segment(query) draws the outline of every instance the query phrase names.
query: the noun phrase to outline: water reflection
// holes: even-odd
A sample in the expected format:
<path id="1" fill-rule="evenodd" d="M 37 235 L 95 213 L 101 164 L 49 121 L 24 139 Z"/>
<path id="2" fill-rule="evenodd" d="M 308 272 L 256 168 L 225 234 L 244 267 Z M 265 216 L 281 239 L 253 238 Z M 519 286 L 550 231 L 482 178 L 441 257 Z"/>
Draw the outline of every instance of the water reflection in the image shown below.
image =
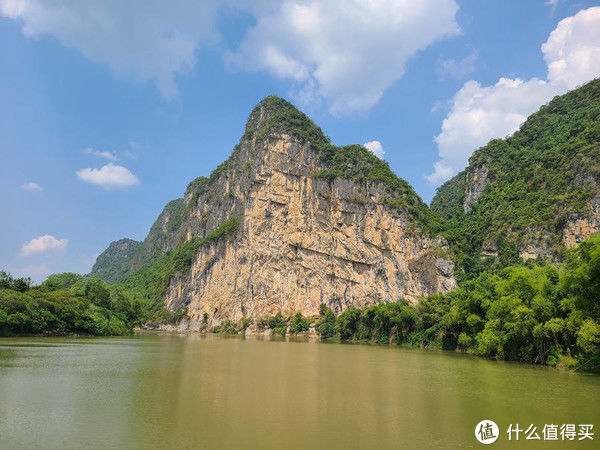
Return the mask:
<path id="1" fill-rule="evenodd" d="M 458 354 L 375 346 L 316 344 L 312 343 L 234 339 L 195 335 L 147 335 L 128 338 L 70 339 L 0 339 L 0 448 L 177 448 L 439 448 L 476 447 L 472 427 L 485 417 L 495 420 L 504 432 L 509 423 L 594 423 L 600 416 L 600 378 L 525 365 L 489 361 Z M 511 447 L 504 436 L 495 444 L 495 448 Z M 544 443 L 527 442 L 529 448 L 543 447 Z"/>

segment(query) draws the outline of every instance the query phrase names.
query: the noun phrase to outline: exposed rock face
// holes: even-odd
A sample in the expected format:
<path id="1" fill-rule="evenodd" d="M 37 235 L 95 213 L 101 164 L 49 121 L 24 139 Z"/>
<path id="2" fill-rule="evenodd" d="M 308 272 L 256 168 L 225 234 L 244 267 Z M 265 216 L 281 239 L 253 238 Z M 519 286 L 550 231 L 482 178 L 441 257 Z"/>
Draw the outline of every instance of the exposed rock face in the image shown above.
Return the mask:
<path id="1" fill-rule="evenodd" d="M 317 170 L 316 153 L 308 144 L 301 144 L 291 136 L 279 135 L 260 142 L 252 141 L 243 143 L 227 171 L 220 176 L 217 186 L 200 197 L 192 212 L 196 217 L 220 217 L 221 221 L 231 210 L 242 217 L 242 225 L 234 239 L 212 245 L 200 250 L 189 272 L 172 279 L 166 298 L 167 306 L 173 310 L 188 307 L 191 317 L 200 319 L 206 312 L 210 317 L 240 319 L 244 313 L 252 317 L 270 315 L 281 309 L 285 314 L 301 311 L 306 315 L 316 315 L 321 303 L 326 303 L 339 313 L 351 305 L 359 307 L 406 298 L 415 302 L 419 296 L 448 290 L 455 286 L 452 263 L 441 255 L 446 247 L 442 239 L 427 236 L 415 231 L 411 219 L 383 205 L 387 189 L 380 183 L 359 184 L 351 180 L 337 178 L 331 182 L 310 176 Z M 242 168 L 238 163 L 251 156 L 253 167 L 245 183 L 233 183 Z M 218 193 L 227 195 L 227 203 L 218 213 L 208 200 Z"/>
<path id="2" fill-rule="evenodd" d="M 470 212 L 473 204 L 477 201 L 482 194 L 486 186 L 492 182 L 488 177 L 488 169 L 486 165 L 476 166 L 478 167 L 469 168 L 466 172 L 466 190 L 463 205 L 463 209 L 465 213 Z"/>
<path id="3" fill-rule="evenodd" d="M 600 194 L 592 198 L 589 203 L 589 207 L 587 212 L 579 216 L 570 218 L 563 231 L 563 241 L 566 248 L 570 248 L 574 247 L 594 234 L 600 231 Z"/>
<path id="4" fill-rule="evenodd" d="M 133 272 L 163 255 L 185 255 L 173 264 L 163 296 L 166 307 L 172 311 L 187 309 L 189 314 L 177 327 L 195 330 L 207 319 L 214 325 L 225 319 L 238 320 L 244 317 L 263 317 L 281 310 L 285 315 L 301 311 L 305 316 L 316 315 L 322 302 L 338 313 L 353 305 L 358 307 L 404 299 L 415 302 L 421 296 L 451 290 L 456 284 L 453 277 L 454 265 L 448 258 L 446 243 L 442 238 L 425 233 L 416 218 L 429 211 L 406 182 L 395 177 L 383 163 L 363 148 L 333 149 L 320 129 L 291 105 L 281 99 L 267 98 L 253 110 L 242 138 L 229 159 L 215 170 L 209 178 L 200 177 L 188 185 L 184 198 L 169 203 L 131 260 Z M 331 158 L 344 157 L 344 165 L 337 165 L 334 173 L 321 157 L 325 148 Z M 232 220 L 239 225 L 234 232 L 215 237 L 221 227 Z M 187 243 L 199 242 L 190 253 L 184 253 Z M 274 128 L 274 113 L 279 121 Z M 326 176 L 320 172 L 330 170 Z"/>

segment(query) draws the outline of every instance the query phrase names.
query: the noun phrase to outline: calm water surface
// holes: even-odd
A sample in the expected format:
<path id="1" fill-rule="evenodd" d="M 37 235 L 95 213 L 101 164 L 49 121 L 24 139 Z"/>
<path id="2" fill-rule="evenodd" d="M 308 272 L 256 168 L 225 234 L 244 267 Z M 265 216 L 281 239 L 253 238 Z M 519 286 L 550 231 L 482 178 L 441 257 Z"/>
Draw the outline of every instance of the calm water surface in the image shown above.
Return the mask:
<path id="1" fill-rule="evenodd" d="M 323 449 L 475 448 L 483 446 L 474 439 L 474 425 L 482 419 L 496 420 L 503 435 L 491 448 L 600 448 L 600 377 L 574 374 L 533 366 L 484 360 L 452 353 L 372 346 L 263 341 L 200 336 L 143 335 L 126 338 L 32 338 L 0 339 L 0 449 L 58 448 L 94 448 Z M 509 423 L 530 424 L 595 423 L 596 440 L 585 445 L 556 442 L 508 442 L 505 432 Z"/>

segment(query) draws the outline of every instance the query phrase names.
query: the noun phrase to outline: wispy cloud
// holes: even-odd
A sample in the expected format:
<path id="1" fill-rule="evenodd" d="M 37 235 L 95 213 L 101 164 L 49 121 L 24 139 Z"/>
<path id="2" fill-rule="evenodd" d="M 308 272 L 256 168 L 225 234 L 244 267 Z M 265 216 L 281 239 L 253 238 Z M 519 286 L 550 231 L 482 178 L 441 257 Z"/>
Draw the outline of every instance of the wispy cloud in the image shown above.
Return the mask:
<path id="1" fill-rule="evenodd" d="M 477 52 L 475 51 L 461 60 L 451 59 L 439 59 L 437 63 L 437 72 L 440 79 L 452 78 L 457 79 L 465 79 L 469 74 L 473 73 L 476 69 Z"/>
<path id="2" fill-rule="evenodd" d="M 34 182 L 28 182 L 21 185 L 21 189 L 27 191 L 41 191 L 43 190 L 41 186 L 38 184 Z"/>
<path id="3" fill-rule="evenodd" d="M 559 2 L 559 0 L 547 0 L 544 4 L 551 7 L 552 12 L 554 12 L 555 11 L 557 6 Z"/>
<path id="4" fill-rule="evenodd" d="M 125 167 L 109 163 L 99 169 L 93 168 L 85 168 L 81 169 L 76 172 L 77 177 L 81 180 L 88 183 L 97 185 L 107 190 L 116 189 L 121 189 L 133 186 L 139 185 L 140 181 L 138 177 L 131 172 Z"/>
<path id="5" fill-rule="evenodd" d="M 45 251 L 64 249 L 67 247 L 69 241 L 66 239 L 57 239 L 51 235 L 44 235 L 33 239 L 22 246 L 21 253 L 22 256 L 27 256 L 38 253 L 47 252 Z"/>
<path id="6" fill-rule="evenodd" d="M 83 153 L 96 156 L 102 158 L 107 159 L 112 161 L 116 161 L 118 157 L 114 153 L 107 151 L 96 150 L 90 147 L 88 147 L 83 150 Z"/>

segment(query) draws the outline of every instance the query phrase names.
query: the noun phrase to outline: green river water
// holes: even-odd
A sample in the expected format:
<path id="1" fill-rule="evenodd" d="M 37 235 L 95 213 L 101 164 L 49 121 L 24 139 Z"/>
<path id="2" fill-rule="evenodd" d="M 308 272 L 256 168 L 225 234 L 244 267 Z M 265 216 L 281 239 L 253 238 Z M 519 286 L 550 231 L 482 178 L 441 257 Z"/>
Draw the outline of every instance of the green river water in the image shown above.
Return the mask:
<path id="1" fill-rule="evenodd" d="M 100 448 L 312 449 L 529 448 L 600 448 L 600 377 L 514 363 L 490 361 L 456 353 L 405 349 L 396 347 L 272 341 L 211 336 L 149 334 L 123 338 L 0 338 L 0 449 L 57 448 Z M 537 425 L 540 432 L 544 424 L 594 424 L 595 440 L 564 442 L 508 441 L 506 430 L 510 423 L 522 426 Z M 476 441 L 473 428 L 482 419 L 493 419 L 500 427 L 500 438 L 489 447 Z"/>

